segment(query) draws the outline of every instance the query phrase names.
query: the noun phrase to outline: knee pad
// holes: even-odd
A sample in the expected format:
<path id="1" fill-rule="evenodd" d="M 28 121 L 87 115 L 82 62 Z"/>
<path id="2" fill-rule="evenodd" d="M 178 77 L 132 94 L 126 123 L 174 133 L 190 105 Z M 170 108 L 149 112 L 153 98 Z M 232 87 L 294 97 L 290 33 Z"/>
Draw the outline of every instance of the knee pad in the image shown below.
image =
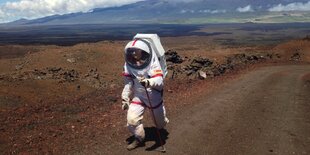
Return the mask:
<path id="1" fill-rule="evenodd" d="M 137 126 L 141 124 L 141 119 L 143 118 L 131 115 L 128 115 L 127 117 L 127 121 L 128 125 Z"/>

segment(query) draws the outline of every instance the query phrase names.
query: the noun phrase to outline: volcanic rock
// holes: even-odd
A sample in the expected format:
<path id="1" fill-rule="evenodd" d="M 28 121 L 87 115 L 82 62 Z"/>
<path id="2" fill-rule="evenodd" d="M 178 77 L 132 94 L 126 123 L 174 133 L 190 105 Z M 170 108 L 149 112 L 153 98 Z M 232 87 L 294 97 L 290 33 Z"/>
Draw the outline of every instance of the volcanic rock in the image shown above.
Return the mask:
<path id="1" fill-rule="evenodd" d="M 198 77 L 201 79 L 206 79 L 207 77 L 207 76 L 206 72 L 205 72 L 201 70 L 198 72 Z"/>
<path id="2" fill-rule="evenodd" d="M 165 57 L 167 62 L 178 63 L 182 63 L 183 61 L 183 59 L 179 56 L 177 52 L 172 50 L 168 50 L 165 54 Z"/>
<path id="3" fill-rule="evenodd" d="M 297 52 L 295 53 L 291 56 L 290 61 L 300 61 L 301 59 L 301 55 Z"/>
<path id="4" fill-rule="evenodd" d="M 76 63 L 76 59 L 74 58 L 68 58 L 67 61 L 71 63 Z"/>

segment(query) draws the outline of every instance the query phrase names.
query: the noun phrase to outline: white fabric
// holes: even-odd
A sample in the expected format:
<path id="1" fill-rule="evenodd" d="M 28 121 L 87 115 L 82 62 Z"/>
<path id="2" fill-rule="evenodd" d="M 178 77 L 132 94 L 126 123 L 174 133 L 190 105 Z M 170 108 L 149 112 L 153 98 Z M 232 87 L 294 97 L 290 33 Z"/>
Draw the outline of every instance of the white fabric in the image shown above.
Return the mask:
<path id="1" fill-rule="evenodd" d="M 141 124 L 137 126 L 128 125 L 128 128 L 130 132 L 134 135 L 136 136 L 134 137 L 140 140 L 138 141 L 143 141 L 145 138 L 145 132 L 143 126 L 143 124 Z"/>
<path id="2" fill-rule="evenodd" d="M 164 83 L 163 82 L 162 71 L 158 60 L 155 56 L 157 54 L 152 54 L 153 56 L 150 64 L 142 69 L 137 69 L 131 68 L 126 62 L 124 66 L 125 85 L 122 94 L 122 99 L 130 99 L 134 102 L 144 103 L 147 107 L 155 107 L 161 103 L 162 105 L 155 109 L 153 109 L 156 121 L 157 128 L 163 128 L 168 121 L 166 114 L 164 105 L 162 102 L 163 100 L 162 92 Z M 130 103 L 127 115 L 127 122 L 128 128 L 135 136 L 141 140 L 145 137 L 145 135 L 142 123 L 143 115 L 146 107 L 142 105 Z M 150 85 L 146 92 L 145 88 L 139 83 L 138 77 L 148 79 L 150 83 Z M 150 104 L 147 96 L 147 92 L 149 96 L 151 102 Z M 131 48 L 132 44 L 125 47 L 127 48 Z M 135 44 L 135 46 L 142 45 L 140 44 Z"/>
<path id="3" fill-rule="evenodd" d="M 142 78 L 149 79 L 150 84 L 150 88 L 147 88 L 148 94 L 149 92 L 151 102 L 154 108 L 154 106 L 159 104 L 162 100 L 162 96 L 161 92 L 163 89 L 163 77 L 159 75 L 163 73 L 160 66 L 159 62 L 154 53 L 150 64 L 144 68 L 142 69 L 136 69 L 132 68 L 126 63 L 125 62 L 124 69 L 124 74 L 132 76 L 133 77 L 129 77 L 125 78 L 125 86 L 122 93 L 122 98 L 124 99 L 129 97 L 130 99 L 130 94 L 134 94 L 135 97 L 137 97 L 135 101 L 139 101 L 144 103 L 148 106 L 150 106 L 147 100 L 148 100 L 146 94 L 145 89 L 139 82 L 138 78 Z M 132 46 L 126 46 L 126 48 L 130 48 Z M 157 77 L 152 77 L 155 76 Z"/>
<path id="4" fill-rule="evenodd" d="M 142 140 L 145 138 L 145 133 L 142 122 L 144 112 L 145 112 L 146 107 L 143 106 L 138 104 L 130 104 L 129 108 L 127 112 L 127 125 L 130 132 L 137 138 L 141 141 Z M 160 129 L 164 128 L 167 123 L 169 122 L 168 118 L 166 117 L 166 113 L 164 105 L 162 103 L 162 105 L 155 109 L 153 109 L 154 117 L 155 118 L 154 122 L 154 124 L 156 119 L 156 126 L 159 130 Z"/>

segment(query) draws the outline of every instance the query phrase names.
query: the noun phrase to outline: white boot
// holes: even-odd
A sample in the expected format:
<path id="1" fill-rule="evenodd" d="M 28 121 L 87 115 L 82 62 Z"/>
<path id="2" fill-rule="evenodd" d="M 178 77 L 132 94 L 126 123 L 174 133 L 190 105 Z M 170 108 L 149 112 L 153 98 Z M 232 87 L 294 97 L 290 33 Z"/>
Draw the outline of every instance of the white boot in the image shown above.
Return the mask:
<path id="1" fill-rule="evenodd" d="M 135 148 L 145 146 L 144 140 L 140 140 L 136 138 L 135 139 L 135 140 L 127 146 L 127 150 L 130 150 L 128 151 L 135 149 Z"/>

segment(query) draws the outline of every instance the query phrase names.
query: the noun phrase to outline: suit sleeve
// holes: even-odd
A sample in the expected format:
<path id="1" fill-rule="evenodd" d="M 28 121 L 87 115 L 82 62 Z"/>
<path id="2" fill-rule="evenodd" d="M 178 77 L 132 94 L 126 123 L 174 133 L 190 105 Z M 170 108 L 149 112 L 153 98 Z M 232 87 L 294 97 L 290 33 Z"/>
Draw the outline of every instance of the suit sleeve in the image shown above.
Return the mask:
<path id="1" fill-rule="evenodd" d="M 124 78 L 124 83 L 125 85 L 122 92 L 122 100 L 127 101 L 129 102 L 130 100 L 130 98 L 132 94 L 133 79 L 131 74 L 129 73 L 127 69 L 126 64 L 124 66 L 124 70 L 122 74 L 122 75 Z"/>
<path id="2" fill-rule="evenodd" d="M 159 63 L 154 63 L 156 64 L 153 64 L 149 72 L 150 77 L 149 81 L 150 83 L 150 87 L 158 90 L 162 90 L 163 88 L 164 83 L 163 82 L 163 71 L 162 71 L 160 66 Z"/>

